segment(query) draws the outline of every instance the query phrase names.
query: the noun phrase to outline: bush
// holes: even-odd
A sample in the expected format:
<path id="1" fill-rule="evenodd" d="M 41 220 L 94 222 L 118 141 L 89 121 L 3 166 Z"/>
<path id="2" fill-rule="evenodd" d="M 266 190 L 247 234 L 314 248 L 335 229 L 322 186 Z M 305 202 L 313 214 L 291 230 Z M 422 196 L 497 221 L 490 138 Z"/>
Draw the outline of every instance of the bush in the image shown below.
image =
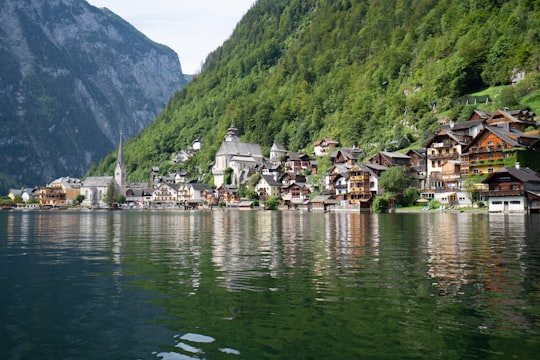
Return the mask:
<path id="1" fill-rule="evenodd" d="M 434 199 L 431 199 L 429 203 L 429 208 L 432 209 L 439 209 L 442 205 L 438 200 Z"/>
<path id="2" fill-rule="evenodd" d="M 388 207 L 388 199 L 383 195 L 381 196 L 377 196 L 374 198 L 372 206 L 373 212 L 378 213 L 382 213 L 387 211 Z"/>
<path id="3" fill-rule="evenodd" d="M 270 196 L 266 198 L 265 205 L 265 209 L 268 210 L 275 210 L 278 208 L 279 204 L 279 199 L 278 199 L 275 197 Z"/>

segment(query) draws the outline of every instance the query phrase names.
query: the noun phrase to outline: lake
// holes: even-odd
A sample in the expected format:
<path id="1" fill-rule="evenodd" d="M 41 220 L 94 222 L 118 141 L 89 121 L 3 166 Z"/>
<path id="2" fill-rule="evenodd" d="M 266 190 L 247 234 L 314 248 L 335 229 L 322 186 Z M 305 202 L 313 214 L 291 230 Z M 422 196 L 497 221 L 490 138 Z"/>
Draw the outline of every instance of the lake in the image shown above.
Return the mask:
<path id="1" fill-rule="evenodd" d="M 430 212 L 409 214 L 314 213 L 301 211 L 217 211 L 209 212 L 59 211 L 0 211 L 0 359 L 438 359 L 533 359 L 540 351 L 540 215 Z"/>

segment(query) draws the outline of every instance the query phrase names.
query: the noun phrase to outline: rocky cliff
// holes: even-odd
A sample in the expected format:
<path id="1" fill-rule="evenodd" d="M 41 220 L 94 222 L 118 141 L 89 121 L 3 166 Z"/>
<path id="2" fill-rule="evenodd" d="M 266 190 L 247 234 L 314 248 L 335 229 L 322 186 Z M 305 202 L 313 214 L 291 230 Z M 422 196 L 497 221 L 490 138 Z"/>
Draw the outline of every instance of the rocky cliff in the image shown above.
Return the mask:
<path id="1" fill-rule="evenodd" d="M 43 184 L 59 176 L 82 176 L 91 163 L 97 163 L 116 146 L 121 130 L 127 138 L 137 134 L 150 123 L 163 108 L 173 93 L 185 85 L 178 57 L 171 49 L 153 42 L 123 20 L 108 10 L 95 8 L 82 0 L 0 0 L 0 164 L 0 189 L 16 183 L 30 185 Z"/>

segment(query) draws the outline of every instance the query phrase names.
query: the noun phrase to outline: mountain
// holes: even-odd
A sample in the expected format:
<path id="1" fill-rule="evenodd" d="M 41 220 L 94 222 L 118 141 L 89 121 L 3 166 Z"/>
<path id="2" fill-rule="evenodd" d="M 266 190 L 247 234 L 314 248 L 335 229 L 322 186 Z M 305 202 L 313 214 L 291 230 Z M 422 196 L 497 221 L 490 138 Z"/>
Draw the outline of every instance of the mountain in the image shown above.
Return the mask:
<path id="1" fill-rule="evenodd" d="M 120 132 L 129 137 L 139 133 L 161 112 L 172 95 L 185 84 L 178 57 L 174 51 L 150 40 L 125 21 L 108 10 L 95 8 L 82 0 L 0 0 L 0 164 L 0 189 L 15 184 L 37 185 L 46 183 L 60 176 L 82 176 L 92 163 L 97 163 L 118 145 Z"/>
<path id="2" fill-rule="evenodd" d="M 393 144 L 408 142 L 421 147 L 436 127 L 445 122 L 463 120 L 473 109 L 455 100 L 480 91 L 495 93 L 484 107 L 485 111 L 512 105 L 540 112 L 540 2 L 530 0 L 258 0 L 237 25 L 231 37 L 220 47 L 208 56 L 200 74 L 173 97 L 165 109 L 147 129 L 126 144 L 124 153 L 129 177 L 134 180 L 146 180 L 152 166 L 158 166 L 165 172 L 182 166 L 192 172 L 206 174 L 227 128 L 234 123 L 245 141 L 259 143 L 267 153 L 274 141 L 288 146 L 289 150 L 311 150 L 313 142 L 324 137 L 334 138 L 344 146 L 358 145 L 369 154 Z M 172 163 L 173 154 L 188 147 L 194 139 L 200 139 L 203 147 L 197 155 L 182 165 Z M 112 153 L 93 171 L 97 173 L 112 172 L 116 155 Z M 514 86 L 509 85 L 518 74 L 525 78 Z"/>

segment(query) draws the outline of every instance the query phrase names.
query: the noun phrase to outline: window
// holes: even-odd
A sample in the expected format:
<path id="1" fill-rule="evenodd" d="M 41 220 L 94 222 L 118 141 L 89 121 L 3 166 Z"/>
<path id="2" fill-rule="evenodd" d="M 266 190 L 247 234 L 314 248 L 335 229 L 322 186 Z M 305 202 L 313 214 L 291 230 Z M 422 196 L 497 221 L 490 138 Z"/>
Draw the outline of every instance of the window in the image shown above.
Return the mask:
<path id="1" fill-rule="evenodd" d="M 435 161 L 432 161 L 431 163 L 432 167 L 435 167 Z"/>
<path id="2" fill-rule="evenodd" d="M 487 143 L 488 147 L 489 145 L 493 145 L 493 142 L 492 141 L 488 141 Z"/>
<path id="3" fill-rule="evenodd" d="M 502 205 L 502 201 L 493 201 L 492 204 L 495 205 Z"/>
<path id="4" fill-rule="evenodd" d="M 479 174 L 479 169 L 473 169 L 473 173 L 475 174 Z"/>
<path id="5" fill-rule="evenodd" d="M 488 173 L 493 173 L 494 172 L 494 168 L 493 167 L 489 167 L 491 168 L 488 168 Z"/>
<path id="6" fill-rule="evenodd" d="M 511 189 L 514 190 L 519 190 L 519 185 L 517 184 L 512 184 Z"/>
<path id="7" fill-rule="evenodd" d="M 513 205 L 521 205 L 521 201 L 519 201 L 513 200 L 515 201 L 510 201 L 510 204 Z"/>

